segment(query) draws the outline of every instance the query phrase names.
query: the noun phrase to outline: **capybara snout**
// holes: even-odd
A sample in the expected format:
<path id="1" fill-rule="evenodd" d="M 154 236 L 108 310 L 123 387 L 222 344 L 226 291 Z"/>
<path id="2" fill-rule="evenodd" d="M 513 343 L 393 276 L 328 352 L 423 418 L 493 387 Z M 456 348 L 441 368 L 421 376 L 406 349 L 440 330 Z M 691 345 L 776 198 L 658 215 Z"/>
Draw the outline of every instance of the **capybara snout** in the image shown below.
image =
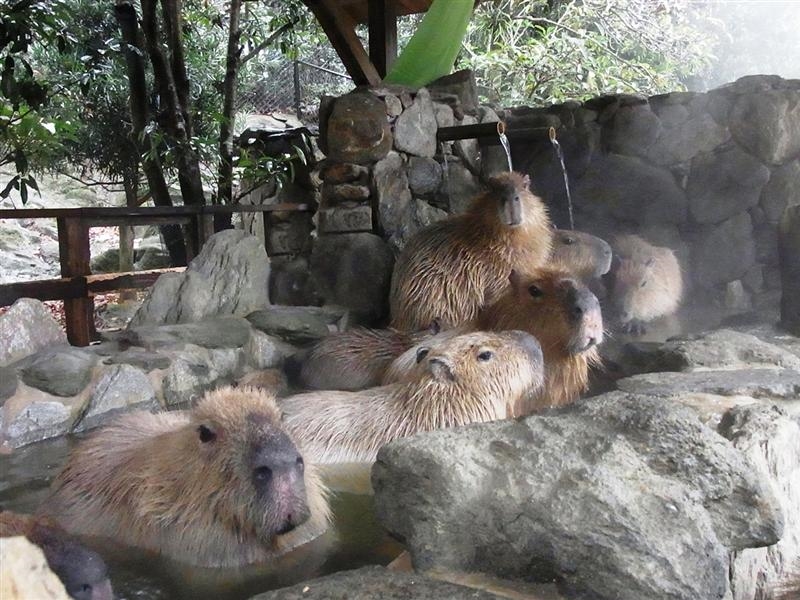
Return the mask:
<path id="1" fill-rule="evenodd" d="M 569 353 L 576 354 L 584 351 L 603 342 L 604 330 L 600 303 L 596 296 L 586 288 L 572 284 L 567 294 L 566 302 L 569 307 L 569 314 L 574 326 L 573 333 L 568 344 Z"/>
<path id="2" fill-rule="evenodd" d="M 542 348 L 538 340 L 532 335 L 524 331 L 518 330 L 513 330 L 508 332 L 512 336 L 517 340 L 525 351 L 536 372 L 543 372 L 544 366 L 544 360 Z M 543 382 L 543 377 L 541 382 L 535 388 L 540 387 Z"/>

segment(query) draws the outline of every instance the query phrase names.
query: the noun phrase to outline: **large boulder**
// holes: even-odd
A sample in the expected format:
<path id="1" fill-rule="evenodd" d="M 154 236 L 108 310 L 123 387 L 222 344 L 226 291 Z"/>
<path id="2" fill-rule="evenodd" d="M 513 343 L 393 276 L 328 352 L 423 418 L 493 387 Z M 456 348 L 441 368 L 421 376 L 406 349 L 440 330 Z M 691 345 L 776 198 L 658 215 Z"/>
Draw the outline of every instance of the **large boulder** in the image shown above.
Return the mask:
<path id="1" fill-rule="evenodd" d="M 142 347 L 148 350 L 156 350 L 160 348 L 190 344 L 206 348 L 236 348 L 244 346 L 249 340 L 251 329 L 249 322 L 245 318 L 239 317 L 227 316 L 209 318 L 199 322 L 152 326 L 146 325 L 129 328 L 125 333 L 125 339 L 134 345 Z"/>
<path id="2" fill-rule="evenodd" d="M 232 383 L 242 374 L 246 361 L 245 352 L 241 349 L 207 349 L 189 344 L 184 348 L 171 354 L 171 364 L 164 374 L 162 389 L 164 401 L 168 408 L 185 407 L 188 403 L 199 399 L 206 391 Z"/>
<path id="3" fill-rule="evenodd" d="M 77 396 L 66 398 L 55 396 L 20 383 L 14 396 L 6 400 L 0 410 L 0 448 L 16 448 L 35 442 L 63 435 L 71 431 L 73 425 L 83 412 L 87 397 L 86 390 Z"/>
<path id="4" fill-rule="evenodd" d="M 41 349 L 68 343 L 64 332 L 48 310 L 40 301 L 28 298 L 18 299 L 5 313 L 0 314 L 0 366 L 6 366 L 36 352 Z"/>
<path id="5" fill-rule="evenodd" d="M 718 434 L 700 423 L 693 411 L 673 403 L 644 396 L 614 392 L 544 415 L 435 432 L 395 441 L 380 450 L 372 475 L 377 514 L 389 531 L 407 543 L 416 568 L 490 573 L 505 578 L 532 580 L 559 580 L 568 597 L 598 600 L 639 600 L 646 598 L 693 600 L 725 599 L 728 590 L 729 551 L 774 544 L 783 534 L 783 516 L 779 500 L 746 458 Z"/>
<path id="6" fill-rule="evenodd" d="M 688 115 L 688 111 L 682 106 L 670 105 L 658 114 L 662 117 L 663 131 L 657 142 L 650 149 L 648 156 L 653 162 L 663 165 L 674 165 L 690 160 L 696 155 L 706 152 L 710 152 L 727 141 L 731 137 L 727 128 L 717 123 L 709 113 L 702 113 L 696 116 L 682 120 L 678 123 L 670 123 L 665 117 L 670 108 L 676 112 L 682 109 Z"/>
<path id="7" fill-rule="evenodd" d="M 334 304 L 348 308 L 358 321 L 375 322 L 388 313 L 388 296 L 394 260 L 390 246 L 378 236 L 370 233 L 353 233 L 321 236 L 315 241 L 310 260 L 311 282 L 326 304 Z"/>
<path id="8" fill-rule="evenodd" d="M 694 280 L 698 285 L 709 287 L 742 278 L 755 263 L 756 251 L 753 233 L 752 221 L 748 213 L 742 212 L 724 221 L 718 225 L 704 228 L 692 249 L 692 261 L 694 268 Z"/>
<path id="9" fill-rule="evenodd" d="M 81 349 L 68 346 L 40 352 L 25 366 L 20 370 L 22 380 L 30 386 L 56 396 L 67 397 L 77 395 L 91 382 L 92 370 L 97 362 L 97 357 L 91 352 Z"/>
<path id="10" fill-rule="evenodd" d="M 252 312 L 247 318 L 251 325 L 259 331 L 282 340 L 291 344 L 301 344 L 315 342 L 331 333 L 344 329 L 347 323 L 348 314 L 345 308 L 333 306 L 317 307 L 273 306 L 268 309 Z"/>
<path id="11" fill-rule="evenodd" d="M 153 384 L 144 372 L 130 365 L 121 364 L 112 366 L 103 373 L 96 385 L 83 416 L 74 428 L 74 431 L 84 431 L 100 425 L 103 421 L 118 414 L 134 410 L 156 410 L 159 406 Z"/>
<path id="12" fill-rule="evenodd" d="M 786 208 L 778 229 L 778 239 L 782 293 L 781 298 L 781 326 L 796 335 L 800 335 L 800 205 Z"/>
<path id="13" fill-rule="evenodd" d="M 356 91 L 335 99 L 328 119 L 324 122 L 323 133 L 327 147 L 327 158 L 336 161 L 360 164 L 373 162 L 385 157 L 392 147 L 393 139 L 386 115 L 384 102 L 367 91 Z M 323 111 L 321 107 L 321 122 Z"/>
<path id="14" fill-rule="evenodd" d="M 147 324 L 173 324 L 199 321 L 207 317 L 221 315 L 244 316 L 269 305 L 269 287 L 270 263 L 263 244 L 259 239 L 240 230 L 230 229 L 213 235 L 183 273 L 162 275 L 153 287 L 150 294 L 129 324 L 130 329 Z"/>
<path id="15" fill-rule="evenodd" d="M 437 141 L 436 137 L 437 123 L 430 94 L 426 88 L 420 88 L 412 105 L 406 109 L 397 119 L 394 130 L 394 145 L 399 150 L 413 155 L 432 158 L 437 150 Z"/>
<path id="16" fill-rule="evenodd" d="M 376 164 L 373 173 L 373 184 L 376 190 L 379 216 L 380 227 L 393 246 L 398 247 L 402 246 L 409 235 L 403 228 L 404 216 L 412 202 L 412 198 L 405 166 L 402 156 L 396 152 L 390 152 L 388 156 Z"/>
<path id="17" fill-rule="evenodd" d="M 767 222 L 775 224 L 779 222 L 787 206 L 792 206 L 800 204 L 800 160 L 795 160 L 772 171 L 769 181 L 762 191 L 760 206 L 764 211 Z"/>
<path id="18" fill-rule="evenodd" d="M 800 103 L 797 99 L 797 90 L 779 90 L 771 89 L 757 93 L 741 94 L 734 103 L 729 118 L 731 132 L 737 143 L 766 163 L 775 164 L 782 164 L 788 160 L 795 158 L 800 154 Z"/>

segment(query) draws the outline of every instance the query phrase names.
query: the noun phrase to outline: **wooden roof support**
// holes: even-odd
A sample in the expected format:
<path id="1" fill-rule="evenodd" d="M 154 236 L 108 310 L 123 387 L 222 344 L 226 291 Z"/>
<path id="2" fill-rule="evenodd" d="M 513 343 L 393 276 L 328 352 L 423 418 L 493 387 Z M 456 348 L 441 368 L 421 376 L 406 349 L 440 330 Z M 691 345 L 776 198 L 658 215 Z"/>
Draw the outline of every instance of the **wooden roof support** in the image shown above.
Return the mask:
<path id="1" fill-rule="evenodd" d="M 369 56 L 380 77 L 385 77 L 397 55 L 397 21 L 395 0 L 368 0 L 369 36 Z"/>
<path id="2" fill-rule="evenodd" d="M 343 63 L 348 73 L 357 85 L 379 85 L 382 79 L 355 33 L 355 24 L 348 14 L 333 0 L 303 0 L 304 4 L 310 8 L 321 25 Z"/>

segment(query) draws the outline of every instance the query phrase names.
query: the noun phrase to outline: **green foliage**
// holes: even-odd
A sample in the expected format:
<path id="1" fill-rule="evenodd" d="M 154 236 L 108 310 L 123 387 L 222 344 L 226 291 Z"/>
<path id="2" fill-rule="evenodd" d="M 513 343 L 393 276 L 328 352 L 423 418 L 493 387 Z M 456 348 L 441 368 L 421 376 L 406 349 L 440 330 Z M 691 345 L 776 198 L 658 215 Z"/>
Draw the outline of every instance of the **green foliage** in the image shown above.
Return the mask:
<path id="1" fill-rule="evenodd" d="M 495 0 L 482 3 L 475 11 L 464 45 L 459 66 L 473 68 L 486 97 L 505 104 L 545 104 L 618 92 L 649 94 L 685 89 L 684 80 L 707 67 L 711 59 L 712 40 L 701 28 L 705 14 L 703 5 L 682 0 L 655 2 L 648 0 L 566 0 L 559 2 L 540 0 Z"/>

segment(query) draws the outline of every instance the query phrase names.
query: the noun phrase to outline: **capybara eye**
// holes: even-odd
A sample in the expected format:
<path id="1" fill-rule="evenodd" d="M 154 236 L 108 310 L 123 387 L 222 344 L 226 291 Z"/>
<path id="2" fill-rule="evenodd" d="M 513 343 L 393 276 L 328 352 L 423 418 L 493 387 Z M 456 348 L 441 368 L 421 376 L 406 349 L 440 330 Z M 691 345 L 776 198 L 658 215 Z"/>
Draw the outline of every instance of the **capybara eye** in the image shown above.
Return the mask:
<path id="1" fill-rule="evenodd" d="M 535 285 L 531 285 L 528 289 L 529 295 L 535 298 L 538 298 L 543 296 L 543 291 L 539 287 Z"/>
<path id="2" fill-rule="evenodd" d="M 566 245 L 572 245 L 575 241 L 575 239 L 571 237 L 564 237 L 563 239 L 562 237 L 562 242 Z"/>
<path id="3" fill-rule="evenodd" d="M 429 352 L 429 348 L 421 348 L 417 351 L 416 358 L 416 363 L 418 364 L 427 356 Z"/>
<path id="4" fill-rule="evenodd" d="M 482 351 L 484 352 L 479 353 L 477 357 L 480 361 L 486 362 L 492 359 L 493 355 L 493 352 L 489 351 Z"/>
<path id="5" fill-rule="evenodd" d="M 92 590 L 92 586 L 89 584 L 83 584 L 81 588 L 81 591 L 86 593 L 90 593 Z"/>
<path id="6" fill-rule="evenodd" d="M 298 457 L 296 460 L 296 464 L 299 470 L 302 471 L 304 470 L 304 461 L 302 457 Z"/>
<path id="7" fill-rule="evenodd" d="M 267 483 L 271 480 L 272 476 L 272 470 L 268 467 L 262 466 L 254 469 L 254 477 L 258 483 L 263 484 Z"/>
<path id="8" fill-rule="evenodd" d="M 644 280 L 640 285 L 641 288 L 645 287 L 647 283 L 647 280 Z"/>
<path id="9" fill-rule="evenodd" d="M 216 433 L 211 429 L 204 425 L 200 425 L 198 428 L 199 437 L 202 443 L 208 443 L 216 439 Z"/>

